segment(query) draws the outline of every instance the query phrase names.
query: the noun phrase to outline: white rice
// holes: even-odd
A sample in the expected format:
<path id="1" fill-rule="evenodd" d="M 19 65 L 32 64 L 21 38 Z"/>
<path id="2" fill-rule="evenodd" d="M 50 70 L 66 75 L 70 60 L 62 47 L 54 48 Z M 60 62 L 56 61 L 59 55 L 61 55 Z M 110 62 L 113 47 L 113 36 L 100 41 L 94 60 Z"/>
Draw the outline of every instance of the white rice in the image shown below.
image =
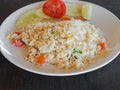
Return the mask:
<path id="1" fill-rule="evenodd" d="M 86 62 L 88 62 L 92 60 L 95 56 L 101 52 L 100 42 L 104 41 L 104 38 L 101 36 L 100 31 L 100 30 L 93 25 L 86 21 L 76 20 L 72 20 L 68 21 L 62 21 L 51 23 L 53 22 L 42 22 L 30 25 L 26 28 L 22 29 L 22 34 L 18 35 L 17 34 L 17 38 L 21 38 L 24 43 L 25 43 L 27 48 L 28 48 L 27 54 L 25 57 L 25 59 L 30 61 L 32 62 L 36 62 L 38 56 L 43 55 L 45 56 L 45 63 L 48 63 L 54 65 L 58 67 L 65 68 L 80 68 L 81 66 L 85 66 Z M 15 37 L 14 36 L 16 37 L 16 34 L 13 33 L 9 35 L 10 40 L 11 39 Z"/>

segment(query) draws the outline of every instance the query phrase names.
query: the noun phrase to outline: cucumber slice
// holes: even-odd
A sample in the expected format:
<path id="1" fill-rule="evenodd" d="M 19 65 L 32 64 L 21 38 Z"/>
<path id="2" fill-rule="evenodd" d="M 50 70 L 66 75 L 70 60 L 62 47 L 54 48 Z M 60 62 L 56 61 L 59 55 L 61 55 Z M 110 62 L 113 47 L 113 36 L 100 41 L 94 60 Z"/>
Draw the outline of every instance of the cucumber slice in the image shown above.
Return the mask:
<path id="1" fill-rule="evenodd" d="M 83 18 L 87 20 L 90 20 L 92 15 L 92 6 L 90 5 L 82 5 L 82 8 L 81 13 Z"/>
<path id="2" fill-rule="evenodd" d="M 81 5 L 71 4 L 66 4 L 67 9 L 66 12 L 67 10 L 66 15 L 74 17 L 81 16 Z"/>
<path id="3" fill-rule="evenodd" d="M 22 15 L 16 22 L 16 27 L 19 28 L 23 28 L 29 25 L 30 24 L 39 22 L 44 18 L 51 18 L 47 16 L 42 12 L 42 8 L 39 9 L 37 9 L 29 11 Z"/>
<path id="4" fill-rule="evenodd" d="M 37 10 L 36 11 L 36 16 L 37 14 L 40 18 L 45 19 L 43 18 L 48 19 L 53 17 L 50 17 L 45 14 L 44 13 L 42 10 L 42 8 L 41 8 Z"/>

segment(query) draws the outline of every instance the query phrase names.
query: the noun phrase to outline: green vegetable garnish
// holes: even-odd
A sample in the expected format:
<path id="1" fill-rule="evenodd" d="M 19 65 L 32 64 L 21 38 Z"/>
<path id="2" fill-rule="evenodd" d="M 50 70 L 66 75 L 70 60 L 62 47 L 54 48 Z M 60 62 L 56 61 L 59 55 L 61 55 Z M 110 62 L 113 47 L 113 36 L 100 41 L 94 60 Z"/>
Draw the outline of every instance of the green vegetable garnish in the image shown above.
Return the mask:
<path id="1" fill-rule="evenodd" d="M 58 34 L 54 31 L 53 30 L 51 34 L 55 35 Z"/>
<path id="2" fill-rule="evenodd" d="M 79 50 L 79 53 L 82 54 L 82 51 Z"/>
<path id="3" fill-rule="evenodd" d="M 84 19 L 89 20 L 91 19 L 92 13 L 92 6 L 88 4 L 86 5 L 82 5 L 82 7 L 81 14 Z"/>
<path id="4" fill-rule="evenodd" d="M 74 17 L 81 16 L 81 5 L 77 4 L 66 4 L 67 10 L 66 11 L 66 15 Z"/>
<path id="5" fill-rule="evenodd" d="M 77 56 L 74 56 L 75 59 L 78 59 Z"/>
<path id="6" fill-rule="evenodd" d="M 47 19 L 52 18 L 46 15 L 42 12 L 42 8 L 39 9 L 35 9 L 28 11 L 21 16 L 20 16 L 16 22 L 16 27 L 18 28 L 22 28 L 26 27 L 31 24 L 34 23 L 36 23 L 42 21 L 42 19 Z"/>
<path id="7" fill-rule="evenodd" d="M 82 54 L 82 51 L 78 49 L 75 49 L 74 47 L 73 52 L 75 52 L 81 54 Z"/>

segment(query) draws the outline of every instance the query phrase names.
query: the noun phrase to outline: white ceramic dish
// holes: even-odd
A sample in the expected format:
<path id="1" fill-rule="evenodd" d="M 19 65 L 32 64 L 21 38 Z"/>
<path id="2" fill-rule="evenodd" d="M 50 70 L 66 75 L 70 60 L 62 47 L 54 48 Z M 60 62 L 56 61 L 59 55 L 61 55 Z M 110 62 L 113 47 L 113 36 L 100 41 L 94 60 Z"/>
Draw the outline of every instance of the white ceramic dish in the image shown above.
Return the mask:
<path id="1" fill-rule="evenodd" d="M 120 50 L 120 22 L 118 18 L 109 11 L 104 8 L 99 6 L 95 4 L 89 3 L 90 4 L 93 6 L 93 11 L 92 18 L 90 22 L 98 27 L 102 30 L 103 34 L 106 39 L 108 47 L 112 49 L 112 50 L 113 51 L 106 55 L 106 57 L 99 58 L 97 59 L 95 64 L 89 66 L 85 69 L 81 71 L 65 72 L 61 71 L 63 70 L 54 71 L 54 69 L 47 66 L 44 68 L 37 68 L 32 64 L 30 62 L 26 62 L 23 57 L 24 52 L 22 52 L 21 48 L 17 48 L 11 45 L 8 39 L 6 38 L 7 34 L 14 30 L 16 21 L 19 17 L 20 16 L 27 11 L 33 9 L 33 8 L 37 8 L 41 6 L 43 2 L 37 2 L 24 7 L 16 11 L 6 18 L 6 20 L 1 24 L 0 31 L 0 48 L 2 53 L 10 62 L 19 67 L 25 70 L 35 73 L 44 75 L 55 76 L 67 76 L 81 74 L 86 73 L 97 69 L 101 67 L 102 67 L 110 62 L 119 54 Z M 79 1 L 70 1 L 68 2 L 77 3 L 75 4 L 79 3 L 83 4 L 89 2 Z"/>

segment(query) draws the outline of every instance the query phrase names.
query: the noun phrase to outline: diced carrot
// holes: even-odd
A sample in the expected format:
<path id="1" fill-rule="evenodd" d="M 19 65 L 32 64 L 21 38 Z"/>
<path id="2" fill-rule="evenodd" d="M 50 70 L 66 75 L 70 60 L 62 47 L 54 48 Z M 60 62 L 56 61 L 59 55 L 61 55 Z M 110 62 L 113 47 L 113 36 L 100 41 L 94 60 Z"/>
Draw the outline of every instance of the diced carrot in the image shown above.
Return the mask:
<path id="1" fill-rule="evenodd" d="M 14 32 L 19 35 L 20 34 L 23 32 L 20 32 L 16 31 L 18 32 Z"/>
<path id="2" fill-rule="evenodd" d="M 107 48 L 107 44 L 104 42 L 102 42 L 101 44 L 100 42 L 101 50 L 105 50 Z"/>
<path id="3" fill-rule="evenodd" d="M 41 56 L 39 56 L 36 63 L 40 64 L 44 64 L 45 62 L 45 58 L 42 54 Z"/>
<path id="4" fill-rule="evenodd" d="M 60 19 L 63 20 L 71 20 L 71 18 L 71 17 L 67 16 L 64 16 Z M 80 17 L 72 17 L 72 18 L 76 19 L 79 19 L 83 21 L 86 21 L 86 19 L 83 19 L 85 18 L 78 16 Z"/>
<path id="5" fill-rule="evenodd" d="M 79 19 L 83 21 L 86 21 L 86 19 L 83 19 L 85 18 L 78 16 L 80 17 L 74 17 L 74 19 Z"/>
<path id="6" fill-rule="evenodd" d="M 70 20 L 72 19 L 68 16 L 64 16 L 60 19 L 63 20 Z"/>

